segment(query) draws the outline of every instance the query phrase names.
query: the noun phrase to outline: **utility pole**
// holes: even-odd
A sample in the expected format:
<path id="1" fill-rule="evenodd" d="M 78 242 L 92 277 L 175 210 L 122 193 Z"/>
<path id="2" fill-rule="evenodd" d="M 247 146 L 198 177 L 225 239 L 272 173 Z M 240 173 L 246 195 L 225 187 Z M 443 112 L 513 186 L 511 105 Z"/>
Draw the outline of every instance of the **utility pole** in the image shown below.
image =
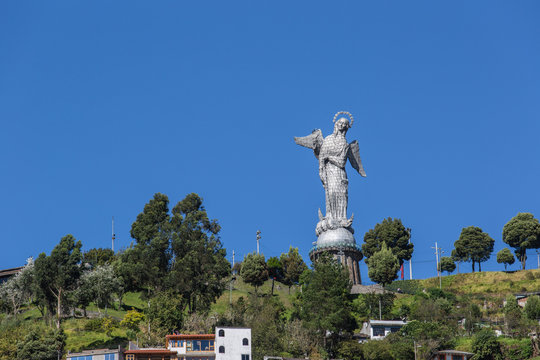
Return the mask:
<path id="1" fill-rule="evenodd" d="M 413 279 L 412 270 L 412 255 L 411 258 L 409 261 L 410 278 L 411 281 Z M 411 228 L 406 229 L 408 230 L 409 236 L 409 244 L 412 244 L 411 239 Z"/>
<path id="2" fill-rule="evenodd" d="M 235 279 L 234 272 L 231 272 L 230 288 L 229 301 L 230 305 L 232 305 L 232 284 Z M 233 249 L 232 256 L 232 266 L 234 269 L 235 259 L 235 252 Z"/>
<path id="3" fill-rule="evenodd" d="M 256 236 L 257 242 L 257 254 L 259 254 L 259 242 L 261 238 L 261 231 L 259 230 L 257 230 L 256 234 L 258 235 Z"/>
<path id="4" fill-rule="evenodd" d="M 115 240 L 114 223 L 114 215 L 112 218 L 112 250 L 114 253 L 114 244 Z"/>
<path id="5" fill-rule="evenodd" d="M 436 261 L 437 276 L 439 276 L 439 254 L 437 242 L 435 242 L 435 247 L 430 247 L 433 249 L 435 249 Z"/>

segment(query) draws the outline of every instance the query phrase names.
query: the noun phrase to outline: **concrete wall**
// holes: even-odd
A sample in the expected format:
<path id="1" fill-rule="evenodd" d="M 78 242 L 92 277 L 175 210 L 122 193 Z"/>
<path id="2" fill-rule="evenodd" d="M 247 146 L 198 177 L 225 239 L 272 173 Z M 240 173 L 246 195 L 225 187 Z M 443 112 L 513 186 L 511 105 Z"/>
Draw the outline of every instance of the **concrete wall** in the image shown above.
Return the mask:
<path id="1" fill-rule="evenodd" d="M 247 328 L 216 327 L 215 340 L 215 346 L 216 360 L 242 360 L 242 355 L 248 355 L 250 360 L 252 360 L 251 347 L 251 329 Z M 225 349 L 225 353 L 220 353 L 219 350 L 222 345 Z M 248 345 L 243 345 L 243 340 L 248 339 Z M 225 336 L 219 336 L 221 330 L 223 330 Z"/>

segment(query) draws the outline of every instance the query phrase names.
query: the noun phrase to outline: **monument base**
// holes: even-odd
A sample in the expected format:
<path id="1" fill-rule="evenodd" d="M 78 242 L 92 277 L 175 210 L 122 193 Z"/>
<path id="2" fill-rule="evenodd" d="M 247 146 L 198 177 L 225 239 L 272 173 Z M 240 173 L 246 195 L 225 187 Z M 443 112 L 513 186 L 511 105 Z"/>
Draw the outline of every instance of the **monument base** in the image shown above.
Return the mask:
<path id="1" fill-rule="evenodd" d="M 311 250 L 309 254 L 311 261 L 314 262 L 321 254 L 326 252 L 332 256 L 348 269 L 351 282 L 354 285 L 361 285 L 361 279 L 358 261 L 362 259 L 363 256 L 360 249 L 356 244 L 353 234 L 347 228 L 337 228 L 339 229 L 329 230 L 321 233 L 315 245 Z"/>

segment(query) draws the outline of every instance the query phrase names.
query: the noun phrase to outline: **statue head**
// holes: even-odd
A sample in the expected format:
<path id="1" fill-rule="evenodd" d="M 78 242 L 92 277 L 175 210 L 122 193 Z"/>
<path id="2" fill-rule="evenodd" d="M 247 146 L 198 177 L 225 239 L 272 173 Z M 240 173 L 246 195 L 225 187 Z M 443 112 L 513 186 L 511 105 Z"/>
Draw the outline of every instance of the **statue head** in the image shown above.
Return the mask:
<path id="1" fill-rule="evenodd" d="M 335 124 L 334 127 L 334 132 L 338 131 L 341 132 L 347 132 L 347 131 L 351 126 L 349 122 L 349 120 L 344 117 L 343 117 L 339 119 L 338 119 Z"/>
<path id="2" fill-rule="evenodd" d="M 336 113 L 333 120 L 335 124 L 334 127 L 334 133 L 346 133 L 349 128 L 351 127 L 354 120 L 352 116 L 349 112 L 343 111 L 339 111 L 341 112 Z M 350 123 L 349 121 L 346 117 L 342 117 L 340 118 L 336 121 L 339 115 L 347 115 L 350 119 Z"/>

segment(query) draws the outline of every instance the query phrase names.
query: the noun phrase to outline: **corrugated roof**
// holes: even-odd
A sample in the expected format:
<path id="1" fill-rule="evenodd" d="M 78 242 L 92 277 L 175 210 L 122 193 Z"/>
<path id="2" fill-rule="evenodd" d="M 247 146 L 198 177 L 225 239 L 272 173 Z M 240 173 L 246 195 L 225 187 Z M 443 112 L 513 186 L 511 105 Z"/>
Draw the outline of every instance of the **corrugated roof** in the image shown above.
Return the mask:
<path id="1" fill-rule="evenodd" d="M 215 339 L 215 334 L 169 334 L 171 335 L 166 335 L 167 340 L 211 340 Z"/>

